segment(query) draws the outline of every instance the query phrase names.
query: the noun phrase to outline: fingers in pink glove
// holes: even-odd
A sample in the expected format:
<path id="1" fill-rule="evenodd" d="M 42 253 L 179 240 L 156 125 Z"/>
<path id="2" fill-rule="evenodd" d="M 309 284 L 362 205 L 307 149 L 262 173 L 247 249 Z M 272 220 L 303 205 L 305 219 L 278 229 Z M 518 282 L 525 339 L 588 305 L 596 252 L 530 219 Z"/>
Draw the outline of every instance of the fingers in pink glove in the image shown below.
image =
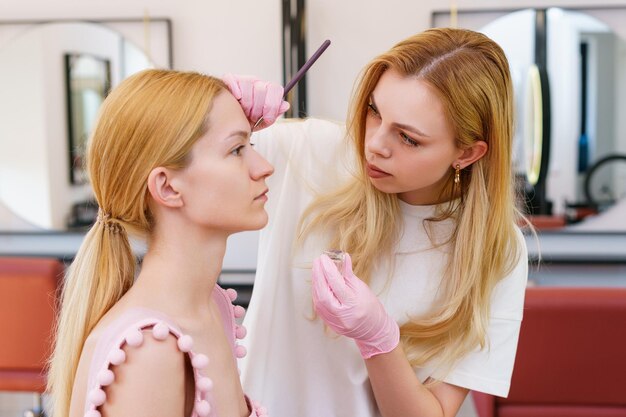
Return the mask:
<path id="1" fill-rule="evenodd" d="M 254 87 L 257 82 L 249 82 L 241 83 L 240 81 L 239 85 L 241 92 L 241 97 L 239 100 L 243 110 L 246 116 L 251 122 L 257 119 L 252 119 L 251 115 L 253 110 L 255 97 L 254 94 Z"/>
<path id="2" fill-rule="evenodd" d="M 346 298 L 347 298 L 349 289 L 344 278 L 333 261 L 326 255 L 319 256 L 326 280 L 330 289 L 341 303 L 345 302 Z"/>
<path id="3" fill-rule="evenodd" d="M 283 100 L 284 90 L 282 86 L 275 84 L 268 84 L 266 91 L 266 96 L 264 105 L 262 110 L 264 121 L 270 124 L 274 123 L 279 116 L 289 109 L 289 103 Z"/>
<path id="4" fill-rule="evenodd" d="M 312 283 L 313 301 L 317 312 L 319 304 L 325 308 L 338 308 L 341 304 L 329 286 L 324 273 L 324 267 L 320 258 L 316 258 L 313 263 Z"/>
<path id="5" fill-rule="evenodd" d="M 268 89 L 269 83 L 261 81 L 256 81 L 252 86 L 252 99 L 250 112 L 249 116 L 248 116 L 251 122 L 258 120 L 262 117 L 266 120 L 264 112 L 264 108 L 266 104 L 268 97 L 267 93 Z"/>
<path id="6" fill-rule="evenodd" d="M 237 100 L 240 100 L 242 97 L 242 93 L 240 88 L 239 85 L 237 77 L 232 74 L 228 73 L 222 79 L 229 89 L 230 91 Z"/>
<path id="7" fill-rule="evenodd" d="M 349 253 L 345 252 L 344 251 L 343 266 L 342 275 L 345 277 L 350 277 L 354 275 L 352 267 L 352 262 Z"/>
<path id="8" fill-rule="evenodd" d="M 222 81 L 226 84 L 228 88 L 235 97 L 236 98 L 241 95 L 235 78 L 232 74 L 228 73 L 222 77 Z"/>
<path id="9" fill-rule="evenodd" d="M 269 126 L 274 123 L 279 116 L 289 109 L 289 103 L 283 100 L 284 90 L 280 85 L 263 81 L 251 76 L 243 76 L 231 74 L 226 74 L 223 79 L 233 95 L 239 102 L 246 116 L 251 124 L 255 126 L 255 130 L 259 130 Z M 262 124 L 256 125 L 259 120 L 262 120 Z"/>

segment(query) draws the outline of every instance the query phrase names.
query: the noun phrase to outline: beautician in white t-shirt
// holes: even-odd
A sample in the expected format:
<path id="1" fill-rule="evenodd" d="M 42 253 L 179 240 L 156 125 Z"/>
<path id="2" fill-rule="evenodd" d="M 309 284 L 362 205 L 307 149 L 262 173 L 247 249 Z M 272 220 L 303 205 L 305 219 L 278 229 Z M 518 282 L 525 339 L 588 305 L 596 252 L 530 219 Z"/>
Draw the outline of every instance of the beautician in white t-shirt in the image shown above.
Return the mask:
<path id="1" fill-rule="evenodd" d="M 521 218 L 515 207 L 512 164 L 513 96 L 507 60 L 501 48 L 483 34 L 459 29 L 432 29 L 404 40 L 368 64 L 356 92 L 347 131 L 340 125 L 315 119 L 278 123 L 255 134 L 257 148 L 276 168 L 269 180 L 268 225 L 261 233 L 257 275 L 249 310 L 246 316 L 248 355 L 241 366 L 245 390 L 265 404 L 271 417 L 366 417 L 455 416 L 470 389 L 505 397 L 508 393 L 521 321 L 527 274 L 527 254 L 522 234 L 516 225 Z M 262 115 L 270 125 L 285 107 L 276 86 L 244 77 L 226 76 L 226 80 L 252 123 Z M 349 253 L 338 267 L 322 252 L 335 248 Z"/>

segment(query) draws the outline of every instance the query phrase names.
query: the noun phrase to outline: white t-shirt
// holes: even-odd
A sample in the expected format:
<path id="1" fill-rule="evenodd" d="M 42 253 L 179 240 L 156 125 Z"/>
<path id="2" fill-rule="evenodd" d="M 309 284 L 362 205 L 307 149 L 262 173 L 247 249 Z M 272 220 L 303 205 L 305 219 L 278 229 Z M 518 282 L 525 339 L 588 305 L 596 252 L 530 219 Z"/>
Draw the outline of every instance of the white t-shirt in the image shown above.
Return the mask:
<path id="1" fill-rule="evenodd" d="M 253 294 L 244 323 L 249 331 L 244 341 L 249 353 L 240 363 L 245 391 L 265 405 L 272 417 L 357 417 L 380 416 L 371 389 L 365 364 L 353 340 L 335 334 L 324 326 L 320 318 L 313 319 L 310 269 L 312 262 L 325 249 L 322 237 L 312 237 L 300 249 L 294 245 L 299 220 L 302 213 L 318 192 L 327 191 L 350 176 L 350 153 L 343 126 L 331 122 L 309 119 L 305 121 L 279 123 L 256 134 L 253 139 L 258 149 L 275 167 L 275 174 L 268 179 L 269 199 L 266 208 L 270 217 L 268 226 L 261 232 L 257 272 Z M 448 257 L 445 245 L 434 249 L 421 221 L 435 212 L 435 206 L 412 206 L 401 202 L 405 230 L 395 249 L 395 263 L 393 279 L 389 280 L 387 270 L 373 271 L 370 285 L 391 316 L 401 325 L 411 316 L 419 316 L 429 311 L 436 300 L 443 269 Z M 442 380 L 455 385 L 502 396 L 507 396 L 514 361 L 522 313 L 527 274 L 527 256 L 525 252 L 514 271 L 499 283 L 493 295 L 490 326 L 488 332 L 489 350 L 475 351 L 463 358 Z M 450 219 L 436 224 L 434 237 L 445 238 L 453 226 Z M 422 382 L 429 376 L 438 379 L 434 364 L 415 370 Z M 525 242 L 520 231 L 520 242 Z"/>

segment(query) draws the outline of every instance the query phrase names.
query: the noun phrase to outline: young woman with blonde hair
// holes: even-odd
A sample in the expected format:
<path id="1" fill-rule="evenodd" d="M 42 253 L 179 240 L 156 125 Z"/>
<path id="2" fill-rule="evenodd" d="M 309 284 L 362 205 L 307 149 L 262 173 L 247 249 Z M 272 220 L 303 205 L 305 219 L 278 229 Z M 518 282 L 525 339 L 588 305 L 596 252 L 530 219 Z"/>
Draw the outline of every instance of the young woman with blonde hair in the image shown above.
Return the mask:
<path id="1" fill-rule="evenodd" d="M 271 414 L 279 417 L 326 416 L 364 417 L 455 416 L 470 389 L 506 397 L 508 392 L 521 321 L 527 274 L 527 254 L 523 237 L 517 225 L 521 218 L 515 207 L 512 164 L 513 93 L 507 60 L 501 48 L 486 36 L 468 30 L 432 29 L 408 38 L 368 63 L 359 82 L 345 134 L 341 126 L 318 120 L 277 124 L 258 133 L 257 147 L 277 168 L 270 181 L 269 226 L 261 232 L 257 278 L 246 322 L 251 330 L 246 342 L 249 350 L 242 372 L 244 387 L 267 405 Z M 249 78 L 229 76 L 225 79 L 252 122 L 262 116 L 271 121 L 280 114 L 278 101 L 263 94 L 263 83 Z M 322 252 L 334 248 L 348 253 L 339 265 Z"/>
<path id="2" fill-rule="evenodd" d="M 245 350 L 235 342 L 245 335 L 245 329 L 235 324 L 234 318 L 242 315 L 241 307 L 232 306 L 237 293 L 221 289 L 216 283 L 220 272 L 228 235 L 239 231 L 259 229 L 267 223 L 265 179 L 273 173 L 273 167 L 250 147 L 250 126 L 239 104 L 221 80 L 195 73 L 148 69 L 123 81 L 104 101 L 88 150 L 88 172 L 99 207 L 98 221 L 89 230 L 65 278 L 54 353 L 50 363 L 49 381 L 54 417 L 145 416 L 265 416 L 264 409 L 253 404 L 243 395 L 235 359 L 245 355 Z M 135 278 L 135 257 L 128 239 L 131 233 L 146 237 L 148 245 L 139 273 Z"/>

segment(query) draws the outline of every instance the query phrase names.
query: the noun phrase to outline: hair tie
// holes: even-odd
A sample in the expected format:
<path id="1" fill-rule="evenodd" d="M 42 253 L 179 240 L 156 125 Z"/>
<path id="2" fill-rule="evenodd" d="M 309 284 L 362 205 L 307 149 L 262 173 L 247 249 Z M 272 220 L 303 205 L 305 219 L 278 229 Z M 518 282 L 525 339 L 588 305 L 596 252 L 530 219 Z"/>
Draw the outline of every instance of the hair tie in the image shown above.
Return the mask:
<path id="1" fill-rule="evenodd" d="M 108 213 L 105 212 L 99 207 L 96 222 L 101 224 L 105 229 L 114 234 L 123 232 L 123 228 L 120 221 L 114 218 Z"/>

